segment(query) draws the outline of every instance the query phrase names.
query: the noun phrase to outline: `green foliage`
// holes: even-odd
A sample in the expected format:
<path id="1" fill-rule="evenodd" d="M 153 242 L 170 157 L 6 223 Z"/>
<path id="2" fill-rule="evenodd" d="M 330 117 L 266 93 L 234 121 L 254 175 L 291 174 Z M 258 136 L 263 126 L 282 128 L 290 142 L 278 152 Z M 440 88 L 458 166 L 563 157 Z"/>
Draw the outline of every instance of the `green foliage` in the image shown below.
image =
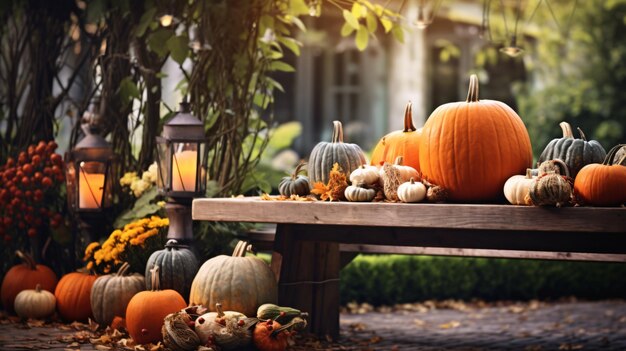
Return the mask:
<path id="1" fill-rule="evenodd" d="M 114 222 L 113 227 L 116 228 L 120 228 L 129 223 L 163 211 L 163 207 L 156 202 L 161 198 L 158 195 L 156 186 L 152 186 L 149 190 L 145 191 L 140 197 L 138 197 L 131 208 L 126 210 L 119 215 Z M 163 213 L 158 214 L 163 217 Z"/>
<path id="2" fill-rule="evenodd" d="M 536 46 L 526 59 L 527 67 L 533 71 L 538 80 L 517 87 L 517 95 L 519 108 L 531 135 L 535 154 L 539 154 L 550 139 L 562 136 L 558 124 L 562 121 L 567 121 L 574 127 L 580 127 L 586 134 L 589 139 L 598 139 L 606 150 L 626 138 L 626 92 L 626 65 L 623 64 L 626 57 L 626 42 L 623 35 L 626 30 L 626 1 L 579 1 L 571 27 L 568 32 L 562 34 L 554 28 L 544 26 L 538 36 Z M 555 11 L 562 27 L 567 21 L 571 4 L 562 4 Z"/>
<path id="3" fill-rule="evenodd" d="M 626 284 L 622 281 L 626 273 L 626 266 L 620 264 L 497 259 L 435 257 L 395 255 L 361 255 L 342 270 L 340 286 L 342 303 L 353 301 L 371 303 L 377 305 L 388 305 L 432 299 L 461 299 L 510 300 L 553 299 L 572 295 L 582 298 L 596 299 L 607 298 L 618 298 L 626 296 Z"/>

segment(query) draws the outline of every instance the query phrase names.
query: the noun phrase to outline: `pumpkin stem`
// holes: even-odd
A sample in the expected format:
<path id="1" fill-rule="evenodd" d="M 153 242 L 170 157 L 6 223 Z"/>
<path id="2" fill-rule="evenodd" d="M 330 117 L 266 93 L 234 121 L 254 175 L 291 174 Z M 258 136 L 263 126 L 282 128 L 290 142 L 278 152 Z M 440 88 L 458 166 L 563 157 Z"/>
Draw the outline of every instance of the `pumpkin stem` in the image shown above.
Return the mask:
<path id="1" fill-rule="evenodd" d="M 239 241 L 236 246 L 233 252 L 232 257 L 245 257 L 247 248 L 249 245 L 249 243 L 245 241 Z"/>
<path id="2" fill-rule="evenodd" d="M 398 165 L 399 166 L 403 165 L 403 156 L 397 156 L 394 162 L 394 165 Z"/>
<path id="3" fill-rule="evenodd" d="M 411 177 L 410 180 L 410 184 L 415 184 L 415 181 L 413 177 Z"/>
<path id="4" fill-rule="evenodd" d="M 154 265 L 152 269 L 150 269 L 151 275 L 151 291 L 156 291 L 160 290 L 160 279 L 158 271 L 159 271 L 159 267 L 158 265 Z"/>
<path id="5" fill-rule="evenodd" d="M 569 168 L 565 162 L 560 159 L 557 158 L 552 160 L 555 164 L 557 164 L 562 171 L 563 172 L 559 174 L 561 175 L 565 175 L 566 177 L 570 177 L 570 173 Z"/>
<path id="6" fill-rule="evenodd" d="M 526 176 L 525 174 L 526 179 L 532 179 L 532 169 L 528 168 L 526 170 Z"/>
<path id="7" fill-rule="evenodd" d="M 178 245 L 178 241 L 174 239 L 170 239 L 166 242 L 165 247 L 169 249 L 179 246 Z"/>
<path id="8" fill-rule="evenodd" d="M 217 302 L 219 303 L 216 303 L 216 307 L 217 313 L 218 318 L 221 318 L 225 316 L 221 303 Z"/>
<path id="9" fill-rule="evenodd" d="M 478 78 L 476 74 L 472 74 L 470 77 L 469 87 L 466 102 L 478 102 L 479 100 L 478 95 L 479 97 L 479 83 Z"/>
<path id="10" fill-rule="evenodd" d="M 128 262 L 124 262 L 120 268 L 118 270 L 116 274 L 118 276 L 122 276 L 126 275 L 126 274 L 130 267 L 130 265 Z"/>
<path id="11" fill-rule="evenodd" d="M 626 144 L 618 144 L 609 151 L 604 160 L 602 164 L 605 165 L 611 165 L 615 156 L 617 153 L 621 148 L 626 146 Z M 618 164 L 621 164 L 625 157 L 623 157 L 619 160 Z"/>
<path id="12" fill-rule="evenodd" d="M 306 165 L 307 163 L 303 161 L 301 161 L 296 167 L 294 171 L 291 176 L 293 180 L 296 180 L 298 175 L 302 170 L 302 167 Z"/>
<path id="13" fill-rule="evenodd" d="M 31 270 L 36 270 L 36 263 L 33 258 L 29 255 L 25 253 L 20 250 L 16 250 L 15 254 L 21 259 L 24 264 L 28 266 Z"/>
<path id="14" fill-rule="evenodd" d="M 585 134 L 583 132 L 580 127 L 577 127 L 577 131 L 578 130 L 582 140 L 585 141 L 587 141 Z"/>
<path id="15" fill-rule="evenodd" d="M 333 121 L 333 126 L 332 143 L 342 143 L 343 141 L 343 134 L 342 123 L 339 121 Z"/>
<path id="16" fill-rule="evenodd" d="M 561 127 L 563 134 L 563 138 L 574 138 L 571 126 L 569 123 L 565 122 L 562 122 L 558 125 Z"/>
<path id="17" fill-rule="evenodd" d="M 42 289 L 41 290 L 41 286 L 40 284 L 36 284 L 36 285 L 35 289 L 37 293 L 40 293 Z"/>
<path id="18" fill-rule="evenodd" d="M 410 100 L 406 106 L 404 116 L 404 128 L 403 132 L 409 132 L 416 131 L 416 129 L 413 123 L 412 116 L 412 103 Z"/>

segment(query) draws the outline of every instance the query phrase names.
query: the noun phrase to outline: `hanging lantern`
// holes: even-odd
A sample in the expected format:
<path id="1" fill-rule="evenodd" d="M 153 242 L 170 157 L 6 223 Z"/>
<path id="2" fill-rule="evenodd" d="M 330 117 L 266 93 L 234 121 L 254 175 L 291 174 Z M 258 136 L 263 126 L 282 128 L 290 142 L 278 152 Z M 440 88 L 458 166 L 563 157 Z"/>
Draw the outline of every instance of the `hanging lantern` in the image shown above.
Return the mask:
<path id="1" fill-rule="evenodd" d="M 100 101 L 97 96 L 83 116 L 84 122 L 83 129 L 85 136 L 72 150 L 65 155 L 66 171 L 66 179 L 68 202 L 71 210 L 78 213 L 98 213 L 110 207 L 112 203 L 113 176 L 112 175 L 114 156 L 111 145 L 99 134 L 98 122 L 99 116 L 97 109 Z"/>
<path id="2" fill-rule="evenodd" d="M 164 125 L 162 136 L 157 137 L 157 157 L 158 171 L 157 186 L 160 194 L 176 199 L 190 201 L 193 197 L 204 196 L 206 188 L 206 162 L 205 155 L 206 139 L 204 133 L 204 126 L 202 122 L 190 113 L 190 105 L 185 99 L 180 105 L 180 111 Z"/>

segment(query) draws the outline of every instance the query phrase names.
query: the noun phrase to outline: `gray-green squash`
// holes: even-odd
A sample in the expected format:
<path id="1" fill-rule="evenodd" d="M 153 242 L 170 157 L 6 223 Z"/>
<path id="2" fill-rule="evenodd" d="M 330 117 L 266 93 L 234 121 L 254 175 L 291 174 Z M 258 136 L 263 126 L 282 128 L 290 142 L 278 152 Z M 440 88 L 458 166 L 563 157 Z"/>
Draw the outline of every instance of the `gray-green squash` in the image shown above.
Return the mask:
<path id="1" fill-rule="evenodd" d="M 344 192 L 344 195 L 348 201 L 353 202 L 368 202 L 373 200 L 376 195 L 376 189 L 371 189 L 365 188 L 363 184 L 356 185 L 352 185 L 347 187 Z"/>
<path id="2" fill-rule="evenodd" d="M 179 245 L 176 240 L 170 239 L 166 244 L 164 249 L 152 253 L 147 262 L 145 274 L 146 290 L 152 290 L 151 270 L 155 265 L 160 267 L 159 272 L 160 287 L 162 290 L 167 289 L 172 289 L 180 293 L 183 297 L 188 298 L 192 282 L 198 270 L 199 266 L 195 254 L 184 245 Z"/>
<path id="3" fill-rule="evenodd" d="M 541 163 L 547 160 L 558 159 L 563 160 L 567 165 L 572 178 L 575 178 L 580 169 L 586 165 L 592 163 L 602 163 L 606 156 L 606 152 L 600 143 L 594 140 L 587 141 L 583 132 L 578 128 L 581 137 L 580 139 L 574 138 L 571 126 L 566 122 L 561 122 L 560 126 L 563 132 L 563 137 L 555 139 L 549 142 L 539 157 L 538 162 Z"/>
<path id="4" fill-rule="evenodd" d="M 144 290 L 145 286 L 144 276 L 136 273 L 128 276 L 128 270 L 131 266 L 125 262 L 116 273 L 102 276 L 96 279 L 91 290 L 90 300 L 94 318 L 100 324 L 110 325 L 115 316 L 125 317 L 126 307 L 133 296 L 137 293 Z"/>
<path id="5" fill-rule="evenodd" d="M 319 142 L 313 149 L 310 155 L 308 165 L 308 175 L 312 183 L 320 182 L 327 183 L 329 179 L 329 174 L 336 162 L 341 168 L 343 173 L 349 175 L 361 165 L 367 163 L 365 156 L 361 148 L 355 144 L 343 142 L 343 131 L 341 121 L 333 121 L 334 128 L 331 142 Z"/>
<path id="6" fill-rule="evenodd" d="M 283 177 L 278 187 L 279 193 L 284 196 L 289 197 L 293 195 L 305 196 L 310 194 L 310 185 L 309 178 L 305 176 L 298 174 L 302 171 L 302 167 L 307 163 L 301 162 L 296 168 L 291 176 Z"/>

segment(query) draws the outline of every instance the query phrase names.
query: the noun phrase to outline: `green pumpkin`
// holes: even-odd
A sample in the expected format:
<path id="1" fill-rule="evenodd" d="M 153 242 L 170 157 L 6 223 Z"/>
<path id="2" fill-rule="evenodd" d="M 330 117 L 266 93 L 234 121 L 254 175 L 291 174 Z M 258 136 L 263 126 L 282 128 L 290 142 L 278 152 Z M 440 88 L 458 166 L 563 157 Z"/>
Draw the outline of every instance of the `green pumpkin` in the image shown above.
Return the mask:
<path id="1" fill-rule="evenodd" d="M 181 245 L 175 240 L 171 239 L 166 244 L 164 249 L 152 253 L 147 262 L 145 276 L 146 286 L 146 290 L 152 290 L 151 269 L 155 266 L 159 266 L 159 272 L 160 288 L 164 290 L 167 289 L 172 289 L 176 291 L 186 298 L 189 296 L 191 285 L 196 274 L 199 268 L 199 265 L 194 253 L 185 246 Z"/>
<path id="2" fill-rule="evenodd" d="M 344 194 L 347 200 L 351 202 L 368 202 L 373 200 L 376 195 L 376 190 L 372 189 L 365 188 L 362 184 L 356 185 L 358 186 L 353 185 L 349 186 L 345 189 Z"/>
<path id="3" fill-rule="evenodd" d="M 283 177 L 278 187 L 279 193 L 284 196 L 289 197 L 293 195 L 305 196 L 310 194 L 310 185 L 309 178 L 303 175 L 299 175 L 305 163 L 300 163 L 296 168 L 291 176 Z"/>
<path id="4" fill-rule="evenodd" d="M 341 121 L 333 121 L 334 127 L 331 142 L 319 142 L 313 149 L 309 158 L 308 167 L 308 175 L 312 183 L 321 182 L 325 184 L 329 181 L 329 174 L 336 162 L 341 168 L 343 173 L 349 175 L 361 165 L 367 163 L 365 156 L 361 148 L 357 144 L 343 143 L 343 131 Z"/>
<path id="5" fill-rule="evenodd" d="M 267 303 L 260 306 L 257 310 L 257 318 L 261 320 L 266 320 L 270 319 L 278 322 L 283 325 L 291 321 L 293 318 L 302 316 L 303 313 L 300 310 L 289 307 L 282 307 L 271 303 Z"/>
<path id="6" fill-rule="evenodd" d="M 541 154 L 538 161 L 540 163 L 548 160 L 559 159 L 564 161 L 567 165 L 573 179 L 575 178 L 580 169 L 586 165 L 592 163 L 602 163 L 606 156 L 606 152 L 600 143 L 594 140 L 587 141 L 583 132 L 579 129 L 581 139 L 575 139 L 573 135 L 571 126 L 566 122 L 561 122 L 560 125 L 563 131 L 563 137 L 551 140 Z"/>

